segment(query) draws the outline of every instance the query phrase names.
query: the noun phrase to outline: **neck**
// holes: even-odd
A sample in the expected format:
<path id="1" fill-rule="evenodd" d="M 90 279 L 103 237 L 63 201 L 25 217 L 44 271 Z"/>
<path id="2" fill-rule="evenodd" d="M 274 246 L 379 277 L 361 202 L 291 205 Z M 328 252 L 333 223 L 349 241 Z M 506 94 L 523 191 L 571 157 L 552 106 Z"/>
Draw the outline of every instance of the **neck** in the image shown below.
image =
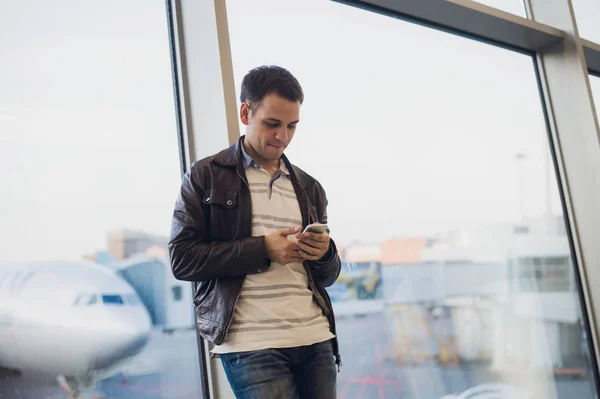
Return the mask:
<path id="1" fill-rule="evenodd" d="M 256 152 L 252 146 L 247 140 L 243 140 L 242 144 L 244 148 L 248 155 L 252 158 L 264 169 L 272 174 L 276 172 L 279 168 L 280 163 L 279 159 L 274 161 L 272 160 L 268 160 L 263 158 Z"/>

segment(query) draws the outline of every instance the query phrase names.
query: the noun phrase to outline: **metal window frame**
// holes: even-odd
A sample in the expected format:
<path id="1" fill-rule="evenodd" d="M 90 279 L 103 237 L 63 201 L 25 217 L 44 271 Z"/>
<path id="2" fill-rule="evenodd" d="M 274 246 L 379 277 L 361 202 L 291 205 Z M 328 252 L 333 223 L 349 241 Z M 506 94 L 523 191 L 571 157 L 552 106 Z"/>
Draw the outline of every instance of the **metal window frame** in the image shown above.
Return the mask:
<path id="1" fill-rule="evenodd" d="M 408 1 L 386 0 L 331 0 L 338 3 L 345 4 L 413 23 L 513 50 L 530 54 L 563 40 L 564 33 L 558 29 L 468 0 L 428 0 Z"/>
<path id="2" fill-rule="evenodd" d="M 469 0 L 330 0 L 469 38 L 523 53 L 532 57 L 549 134 L 548 138 L 559 186 L 573 258 L 575 276 L 582 306 L 585 325 L 592 349 L 592 366 L 596 388 L 600 389 L 597 360 L 600 356 L 599 348 L 600 292 L 594 293 L 591 287 L 600 286 L 600 269 L 593 266 L 600 264 L 600 247 L 593 242 L 600 234 L 600 212 L 595 214 L 595 207 L 600 201 L 600 130 L 590 86 L 588 74 L 600 75 L 600 44 L 579 38 L 571 0 L 524 0 L 527 19 Z M 215 152 L 239 137 L 232 61 L 226 11 L 226 0 L 166 0 L 169 19 L 173 77 L 182 173 L 199 157 Z M 204 398 L 232 397 L 214 363 L 208 359 L 208 344 L 199 340 Z"/>
<path id="3" fill-rule="evenodd" d="M 600 376 L 598 368 L 599 350 L 600 293 L 591 289 L 600 282 L 600 269 L 593 267 L 600 264 L 600 249 L 595 242 L 600 230 L 600 214 L 594 210 L 600 198 L 600 129 L 589 78 L 590 70 L 598 70 L 599 53 L 600 46 L 580 38 L 571 0 L 525 0 L 526 9 L 529 17 L 556 27 L 565 32 L 565 41 L 535 54 L 535 60 L 550 141 L 555 170 L 558 176 L 561 199 L 574 267 L 574 278 L 582 311 L 582 317 L 591 352 L 590 361 L 596 392 L 600 389 Z"/>
<path id="4" fill-rule="evenodd" d="M 221 149 L 239 137 L 239 129 L 237 119 L 232 59 L 229 47 L 229 34 L 226 17 L 225 0 L 165 0 L 169 38 L 178 142 L 179 146 L 180 170 L 183 176 L 192 163 Z M 197 344 L 199 359 L 202 398 L 232 397 L 223 373 L 220 373 L 215 360 L 210 358 L 210 345 L 197 334 Z M 192 282 L 193 293 L 196 293 L 197 284 Z"/>

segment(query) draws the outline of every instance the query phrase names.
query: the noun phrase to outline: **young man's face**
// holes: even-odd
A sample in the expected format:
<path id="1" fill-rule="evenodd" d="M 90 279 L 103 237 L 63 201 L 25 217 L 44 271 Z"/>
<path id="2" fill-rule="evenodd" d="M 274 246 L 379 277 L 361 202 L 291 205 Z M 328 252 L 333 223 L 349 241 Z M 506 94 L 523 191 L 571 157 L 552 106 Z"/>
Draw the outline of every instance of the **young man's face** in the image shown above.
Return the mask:
<path id="1" fill-rule="evenodd" d="M 287 100 L 274 93 L 265 96 L 261 102 L 255 106 L 254 111 L 250 110 L 248 104 L 243 103 L 240 110 L 240 117 L 243 124 L 246 125 L 246 139 L 251 146 L 260 158 L 265 161 L 278 161 L 286 148 L 290 143 L 296 130 L 296 126 L 299 121 L 300 103 Z"/>

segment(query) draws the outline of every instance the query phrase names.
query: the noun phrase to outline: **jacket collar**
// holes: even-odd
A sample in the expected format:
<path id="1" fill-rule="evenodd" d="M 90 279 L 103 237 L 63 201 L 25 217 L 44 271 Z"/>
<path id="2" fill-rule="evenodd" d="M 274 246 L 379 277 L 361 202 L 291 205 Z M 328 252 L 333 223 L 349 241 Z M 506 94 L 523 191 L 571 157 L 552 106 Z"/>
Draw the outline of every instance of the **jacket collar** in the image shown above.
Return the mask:
<path id="1" fill-rule="evenodd" d="M 245 171 L 245 163 L 244 154 L 242 150 L 245 135 L 241 135 L 236 143 L 218 153 L 213 157 L 213 161 L 222 166 L 237 167 L 240 172 Z M 303 187 L 302 183 L 297 177 L 295 169 L 284 153 L 281 158 L 290 174 L 292 179 L 299 183 L 299 185 Z"/>
<path id="2" fill-rule="evenodd" d="M 213 161 L 220 165 L 225 166 L 234 166 L 243 165 L 241 149 L 242 143 L 244 136 L 241 136 L 237 142 L 231 146 L 223 150 L 218 153 L 213 157 Z"/>

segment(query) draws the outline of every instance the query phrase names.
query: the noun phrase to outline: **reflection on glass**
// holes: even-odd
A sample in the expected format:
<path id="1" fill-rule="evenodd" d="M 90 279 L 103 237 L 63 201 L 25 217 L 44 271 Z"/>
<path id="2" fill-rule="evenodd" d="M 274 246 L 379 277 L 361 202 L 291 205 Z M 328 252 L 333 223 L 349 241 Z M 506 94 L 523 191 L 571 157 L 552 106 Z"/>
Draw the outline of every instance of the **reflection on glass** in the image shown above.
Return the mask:
<path id="1" fill-rule="evenodd" d="M 598 21 L 600 21 L 600 2 L 597 0 L 572 0 L 573 8 L 580 37 L 596 43 L 600 43 L 600 25 L 598 25 Z"/>
<path id="2" fill-rule="evenodd" d="M 165 251 L 173 204 L 180 182 L 164 1 L 152 0 L 86 2 L 29 0 L 8 3 L 0 14 L 1 67 L 3 79 L 0 92 L 0 188 L 0 366 L 0 398 L 35 398 L 100 397 L 111 399 L 199 398 L 201 388 L 190 287 L 173 279 Z M 178 287 L 178 302 L 172 295 L 174 285 Z"/>
<path id="3" fill-rule="evenodd" d="M 236 82 L 250 69 L 261 64 L 278 64 L 291 69 L 304 87 L 306 96 L 298 129 L 287 153 L 291 161 L 317 178 L 324 185 L 329 198 L 328 223 L 343 256 L 343 270 L 337 282 L 328 291 L 333 301 L 344 364 L 338 378 L 338 398 L 456 398 L 479 397 L 517 398 L 595 398 L 587 340 L 582 327 L 582 312 L 576 291 L 575 274 L 548 145 L 543 113 L 530 57 L 334 3 L 261 1 L 259 7 L 242 0 L 227 1 Z M 255 38 L 269 38 L 269 46 L 247 46 L 247 33 L 251 30 Z M 290 30 L 288 26 L 311 26 L 311 30 Z M 271 35 L 284 30 L 286 35 Z"/>

